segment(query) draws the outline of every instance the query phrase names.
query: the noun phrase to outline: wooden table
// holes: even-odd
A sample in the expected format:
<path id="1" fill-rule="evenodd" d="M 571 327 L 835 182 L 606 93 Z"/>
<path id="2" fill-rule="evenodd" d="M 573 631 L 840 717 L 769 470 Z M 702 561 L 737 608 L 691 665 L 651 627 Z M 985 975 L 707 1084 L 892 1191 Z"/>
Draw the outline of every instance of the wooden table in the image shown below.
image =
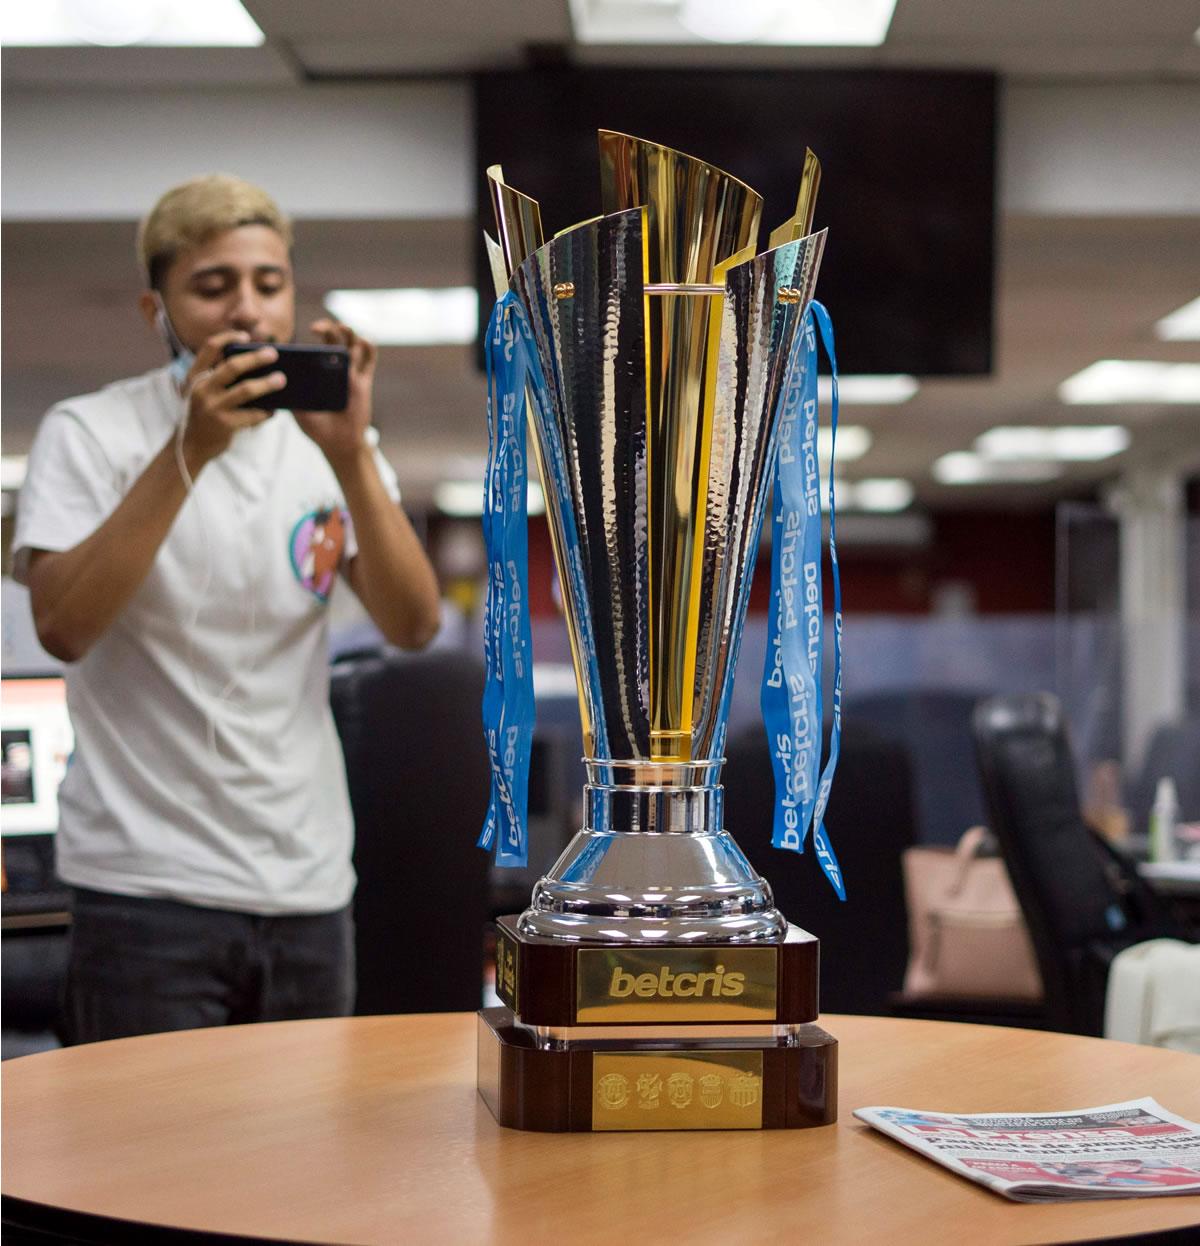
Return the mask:
<path id="1" fill-rule="evenodd" d="M 805 1131 L 538 1135 L 500 1129 L 475 1094 L 475 1018 L 458 1014 L 279 1023 L 151 1036 L 34 1055 L 3 1065 L 5 1222 L 67 1229 L 84 1240 L 171 1241 L 167 1228 L 327 1243 L 580 1243 L 665 1240 L 689 1243 L 795 1242 L 1034 1243 L 1114 1237 L 1200 1224 L 1200 1196 L 1049 1206 L 1017 1205 L 959 1178 L 858 1123 L 850 1113 L 856 1105 L 891 1104 L 954 1111 L 1029 1111 L 1074 1108 L 1150 1095 L 1190 1119 L 1200 1119 L 1200 1057 L 1044 1032 L 883 1018 L 829 1017 L 822 1021 L 841 1041 L 840 1123 Z M 156 1226 L 141 1232 L 98 1216 Z"/>

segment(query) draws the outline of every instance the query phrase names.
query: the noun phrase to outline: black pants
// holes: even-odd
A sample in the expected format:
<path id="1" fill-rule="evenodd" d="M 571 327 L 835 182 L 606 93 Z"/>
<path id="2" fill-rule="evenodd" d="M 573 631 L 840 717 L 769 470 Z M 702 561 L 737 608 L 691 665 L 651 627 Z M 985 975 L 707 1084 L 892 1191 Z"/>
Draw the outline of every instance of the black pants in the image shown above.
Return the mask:
<path id="1" fill-rule="evenodd" d="M 353 1011 L 355 979 L 354 925 L 350 908 L 319 915 L 258 916 L 158 899 L 130 897 L 75 888 L 64 1014 L 64 1039 L 72 1044 L 157 1032 L 251 1022 L 349 1015 Z"/>

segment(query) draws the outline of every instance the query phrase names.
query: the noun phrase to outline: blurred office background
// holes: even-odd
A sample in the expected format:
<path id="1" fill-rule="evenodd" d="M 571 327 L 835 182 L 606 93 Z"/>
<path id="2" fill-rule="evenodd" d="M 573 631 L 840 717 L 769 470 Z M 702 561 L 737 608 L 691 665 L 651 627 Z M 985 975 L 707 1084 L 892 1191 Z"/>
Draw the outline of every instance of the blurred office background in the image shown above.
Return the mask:
<path id="1" fill-rule="evenodd" d="M 549 232 L 591 214 L 570 196 L 595 180 L 594 153 L 576 138 L 603 123 L 685 148 L 768 190 L 768 212 L 783 220 L 807 143 L 826 168 L 816 225 L 830 227 L 829 261 L 819 289 L 843 335 L 838 538 L 845 591 L 846 724 L 902 758 L 904 781 L 871 794 L 887 763 L 846 766 L 830 812 L 834 838 L 865 859 L 916 842 L 949 844 L 986 817 L 969 729 L 972 707 L 985 695 L 1046 691 L 1059 697 L 1071 729 L 1080 801 L 1094 826 L 1137 849 L 1160 778 L 1174 779 L 1184 821 L 1200 818 L 1200 17 L 1192 0 L 793 0 L 519 0 L 515 3 L 274 0 L 177 5 L 164 0 L 57 0 L 3 13 L 3 583 L 6 933 L 42 936 L 39 913 L 59 911 L 50 863 L 55 785 L 71 748 L 56 664 L 36 645 L 24 592 L 9 579 L 12 526 L 27 452 L 40 417 L 53 402 L 162 363 L 163 348 L 136 311 L 135 222 L 165 188 L 203 171 L 231 171 L 263 184 L 295 218 L 300 324 L 330 309 L 382 344 L 375 414 L 382 442 L 443 581 L 446 625 L 432 658 L 384 658 L 348 591 L 336 601 L 334 654 L 350 701 L 367 697 L 347 672 L 365 661 L 396 668 L 392 754 L 417 747 L 400 719 L 442 713 L 435 737 L 478 748 L 478 714 L 469 677 L 454 704 L 411 697 L 431 668 L 466 670 L 480 652 L 483 553 L 477 514 L 485 452 L 484 393 L 476 337 L 490 298 L 479 269 L 479 224 L 489 216 L 482 169 L 501 159 L 511 182 L 542 201 Z M 575 828 L 581 768 L 574 688 L 544 520 L 534 514 L 530 536 L 539 726 L 531 809 L 534 859 L 523 877 L 493 875 L 471 844 L 484 797 L 472 787 L 441 837 L 443 879 L 461 870 L 472 911 L 512 911 Z M 397 776 L 386 757 L 358 762 L 360 837 L 427 834 L 453 795 L 446 786 L 389 800 Z M 760 565 L 743 650 L 729 739 L 752 737 L 765 637 L 767 575 Z M 820 929 L 817 870 L 780 856 L 762 861 L 797 921 Z M 361 884 L 381 914 L 406 867 L 401 854 L 375 854 Z M 852 922 L 872 907 L 848 867 Z M 427 995 L 379 1007 L 472 1006 Z M 903 965 L 903 905 L 893 915 Z"/>

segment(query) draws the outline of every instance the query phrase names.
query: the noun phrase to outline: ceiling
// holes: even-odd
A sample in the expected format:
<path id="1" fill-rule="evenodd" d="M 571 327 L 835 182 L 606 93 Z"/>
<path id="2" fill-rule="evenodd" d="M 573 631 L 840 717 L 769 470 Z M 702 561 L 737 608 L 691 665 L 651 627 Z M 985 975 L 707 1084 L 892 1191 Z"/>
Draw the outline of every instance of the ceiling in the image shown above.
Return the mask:
<path id="1" fill-rule="evenodd" d="M 885 44 L 878 48 L 778 48 L 711 45 L 632 47 L 575 46 L 567 0 L 511 0 L 507 3 L 451 0 L 430 4 L 407 0 L 359 0 L 339 5 L 320 0 L 242 0 L 266 36 L 264 47 L 251 49 L 121 48 L 96 57 L 92 48 L 15 48 L 4 51 L 6 84 L 52 83 L 131 85 L 286 85 L 300 81 L 449 74 L 523 64 L 529 55 L 566 56 L 575 61 L 659 65 L 811 65 L 950 66 L 994 69 L 1012 79 L 1194 79 L 1200 76 L 1200 50 L 1193 38 L 1200 16 L 1194 0 L 898 0 Z"/>
<path id="2" fill-rule="evenodd" d="M 1019 81 L 1200 82 L 1199 7 L 1193 0 L 1011 0 L 899 0 L 887 42 L 881 49 L 806 49 L 705 47 L 611 49 L 573 47 L 566 0 L 525 0 L 507 5 L 444 0 L 435 5 L 367 0 L 337 6 L 315 0 L 244 0 L 268 39 L 261 49 L 9 48 L 3 54 L 5 88 L 277 85 L 450 74 L 527 62 L 529 56 L 626 63 L 752 65 L 856 64 L 988 67 Z M 1158 343 L 1153 322 L 1200 294 L 1200 214 L 1191 217 L 1089 218 L 1010 216 L 1001 219 L 998 243 L 996 372 L 987 379 L 930 381 L 904 406 L 844 409 L 843 420 L 870 426 L 876 440 L 865 458 L 846 467 L 847 478 L 902 475 L 912 479 L 924 506 L 1044 506 L 1057 497 L 1086 494 L 1131 461 L 1185 463 L 1200 472 L 1198 413 L 1185 407 L 1062 407 L 1054 396 L 1061 380 L 1100 358 L 1197 359 L 1197 343 Z M 132 223 L 7 221 L 3 227 L 4 453 L 25 452 L 40 414 L 54 401 L 161 362 L 162 348 L 137 315 Z M 476 469 L 483 452 L 483 383 L 469 349 L 387 348 L 382 353 L 376 419 L 410 501 L 427 500 L 437 479 Z M 323 293 L 332 287 L 471 284 L 471 224 L 468 220 L 298 221 L 296 258 L 302 318 L 316 318 Z M 934 483 L 929 466 L 944 452 L 969 449 L 975 436 L 996 424 L 1127 423 L 1134 431 L 1134 446 L 1116 460 L 1072 467 L 1050 485 L 952 488 Z"/>

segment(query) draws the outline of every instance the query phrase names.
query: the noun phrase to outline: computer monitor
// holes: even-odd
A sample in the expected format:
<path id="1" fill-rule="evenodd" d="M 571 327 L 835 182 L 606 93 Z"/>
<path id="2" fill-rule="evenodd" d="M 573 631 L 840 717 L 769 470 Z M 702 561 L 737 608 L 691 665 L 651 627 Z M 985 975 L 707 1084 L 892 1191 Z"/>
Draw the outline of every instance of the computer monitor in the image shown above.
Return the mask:
<path id="1" fill-rule="evenodd" d="M 54 833 L 58 826 L 58 790 L 74 747 L 74 736 L 67 710 L 64 680 L 60 677 L 5 678 L 0 683 L 0 831 L 5 836 Z"/>

